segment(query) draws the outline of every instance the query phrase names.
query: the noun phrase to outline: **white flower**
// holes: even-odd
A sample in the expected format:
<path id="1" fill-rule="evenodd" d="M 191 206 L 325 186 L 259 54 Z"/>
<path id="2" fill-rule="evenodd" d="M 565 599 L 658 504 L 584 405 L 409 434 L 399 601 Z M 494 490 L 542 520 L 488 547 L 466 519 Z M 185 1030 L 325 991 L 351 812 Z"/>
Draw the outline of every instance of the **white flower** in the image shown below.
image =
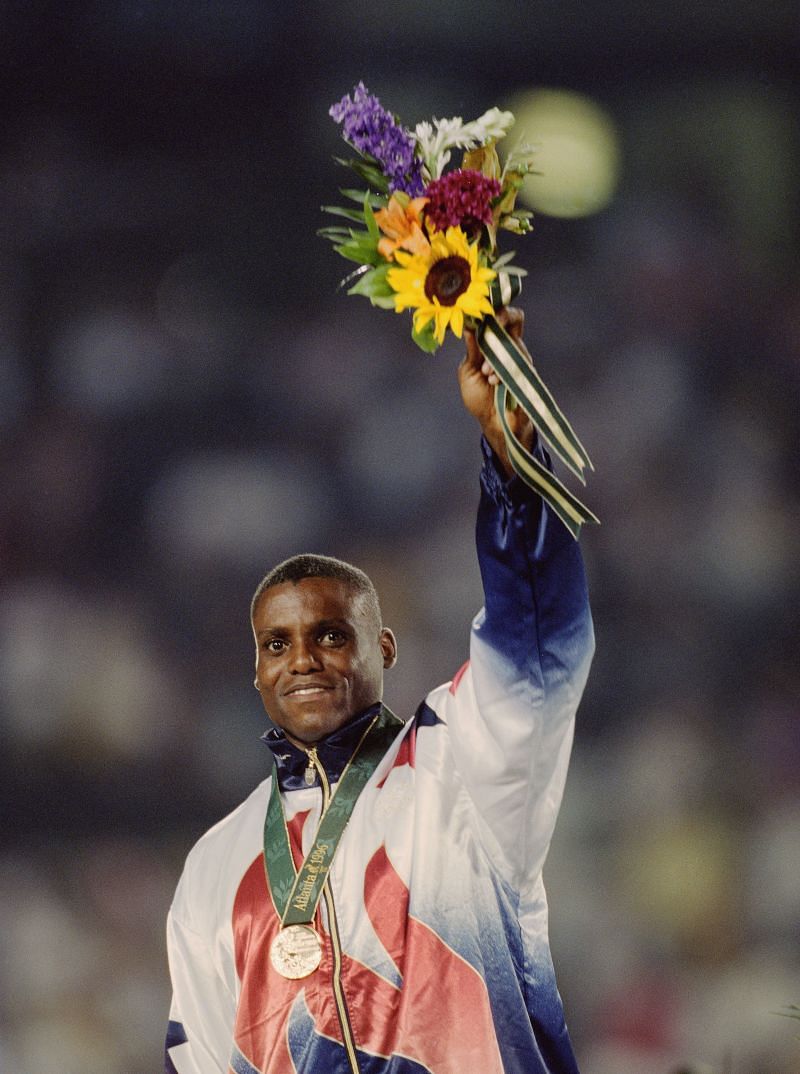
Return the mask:
<path id="1" fill-rule="evenodd" d="M 475 145 L 483 145 L 490 141 L 497 141 L 507 134 L 514 122 L 514 115 L 509 111 L 502 111 L 496 107 L 489 110 L 476 120 L 462 127 L 463 133 L 473 138 Z"/>
<path id="2" fill-rule="evenodd" d="M 522 175 L 528 174 L 534 170 L 535 157 L 541 148 L 541 144 L 532 144 L 522 141 L 508 155 L 503 173 L 504 176 L 515 172 Z"/>
<path id="3" fill-rule="evenodd" d="M 422 159 L 431 179 L 438 179 L 451 157 L 450 150 L 454 147 L 470 149 L 503 138 L 515 120 L 512 112 L 502 112 L 496 107 L 489 110 L 476 120 L 464 125 L 460 116 L 447 119 L 433 119 L 433 124 L 423 121 L 416 126 L 415 133 Z"/>

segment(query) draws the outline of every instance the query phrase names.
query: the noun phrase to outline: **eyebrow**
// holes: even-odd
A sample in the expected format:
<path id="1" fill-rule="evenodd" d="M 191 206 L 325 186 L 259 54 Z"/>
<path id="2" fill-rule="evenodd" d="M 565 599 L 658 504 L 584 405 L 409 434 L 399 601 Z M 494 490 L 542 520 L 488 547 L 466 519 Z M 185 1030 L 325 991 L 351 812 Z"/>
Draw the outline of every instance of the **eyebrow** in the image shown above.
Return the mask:
<path id="1" fill-rule="evenodd" d="M 342 629 L 352 631 L 354 630 L 354 626 L 350 620 L 339 618 L 326 618 L 318 621 L 311 626 L 312 632 L 319 632 L 331 629 Z M 267 636 L 284 636 L 292 632 L 292 628 L 275 625 L 268 625 L 258 630 L 256 636 L 260 638 Z"/>

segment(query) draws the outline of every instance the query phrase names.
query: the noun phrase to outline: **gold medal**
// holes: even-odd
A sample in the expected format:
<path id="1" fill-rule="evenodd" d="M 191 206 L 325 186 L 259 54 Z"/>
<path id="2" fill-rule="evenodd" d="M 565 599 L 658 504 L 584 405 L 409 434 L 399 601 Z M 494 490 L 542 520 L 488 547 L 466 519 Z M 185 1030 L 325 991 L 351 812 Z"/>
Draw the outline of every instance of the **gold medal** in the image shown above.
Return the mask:
<path id="1" fill-rule="evenodd" d="M 288 979 L 301 979 L 313 973 L 319 966 L 322 956 L 322 944 L 319 936 L 311 926 L 304 924 L 294 924 L 281 929 L 273 941 L 270 950 L 270 959 L 273 966 L 280 975 Z"/>

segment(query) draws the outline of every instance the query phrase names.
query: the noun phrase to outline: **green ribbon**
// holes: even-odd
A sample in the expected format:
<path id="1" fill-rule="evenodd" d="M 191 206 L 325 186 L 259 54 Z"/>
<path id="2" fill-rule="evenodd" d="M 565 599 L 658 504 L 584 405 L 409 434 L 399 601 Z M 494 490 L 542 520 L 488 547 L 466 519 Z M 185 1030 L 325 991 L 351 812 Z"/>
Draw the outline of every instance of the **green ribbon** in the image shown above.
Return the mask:
<path id="1" fill-rule="evenodd" d="M 563 463 L 585 484 L 584 469 L 594 469 L 588 454 L 541 378 L 532 366 L 529 357 L 493 315 L 487 315 L 477 325 L 477 342 L 482 353 L 499 379 L 495 398 L 496 406 L 503 430 L 511 464 L 516 473 L 547 503 L 576 539 L 584 522 L 599 522 L 596 516 L 571 493 L 555 475 L 529 452 L 513 434 L 507 419 L 507 411 L 519 405 L 528 416 L 539 434 Z M 491 285 L 490 296 L 495 309 L 507 304 L 521 292 L 521 278 L 500 271 Z"/>
<path id="2" fill-rule="evenodd" d="M 495 393 L 495 404 L 505 437 L 511 464 L 516 473 L 547 502 L 576 540 L 579 536 L 581 524 L 588 522 L 599 522 L 596 516 L 578 500 L 548 468 L 525 448 L 510 428 L 507 417 L 510 402 L 509 393 L 505 384 L 499 383 Z"/>
<path id="3" fill-rule="evenodd" d="M 282 927 L 312 922 L 339 843 L 360 793 L 404 724 L 383 705 L 353 753 L 320 820 L 314 841 L 299 870 L 295 868 L 278 786 L 277 774 L 273 773 L 270 797 L 264 825 L 264 864 L 270 890 Z"/>

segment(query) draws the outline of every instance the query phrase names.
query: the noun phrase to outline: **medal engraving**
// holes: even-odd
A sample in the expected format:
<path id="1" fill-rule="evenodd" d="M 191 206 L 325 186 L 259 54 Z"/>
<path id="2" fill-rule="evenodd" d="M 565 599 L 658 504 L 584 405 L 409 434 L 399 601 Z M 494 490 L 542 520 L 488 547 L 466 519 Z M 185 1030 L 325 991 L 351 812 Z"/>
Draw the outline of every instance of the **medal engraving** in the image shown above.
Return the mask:
<path id="1" fill-rule="evenodd" d="M 282 929 L 273 940 L 270 950 L 270 959 L 273 966 L 280 975 L 288 979 L 300 979 L 310 975 L 318 968 L 322 957 L 322 946 L 319 936 L 309 925 L 295 924 Z"/>

